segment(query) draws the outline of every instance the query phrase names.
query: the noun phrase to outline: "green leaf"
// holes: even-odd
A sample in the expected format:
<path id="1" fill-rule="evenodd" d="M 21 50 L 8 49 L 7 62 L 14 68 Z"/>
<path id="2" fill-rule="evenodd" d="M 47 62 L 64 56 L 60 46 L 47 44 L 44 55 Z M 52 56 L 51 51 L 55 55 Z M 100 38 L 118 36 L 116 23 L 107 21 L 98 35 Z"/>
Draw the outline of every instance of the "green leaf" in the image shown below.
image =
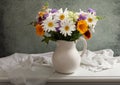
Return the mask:
<path id="1" fill-rule="evenodd" d="M 70 41 L 74 41 L 78 39 L 79 39 L 80 36 L 82 36 L 78 31 L 74 31 L 71 37 Z"/>
<path id="2" fill-rule="evenodd" d="M 96 16 L 97 19 L 100 20 L 104 19 L 105 17 Z"/>
<path id="3" fill-rule="evenodd" d="M 48 1 L 47 3 L 46 1 L 45 6 L 47 6 L 48 8 L 49 5 Z"/>
<path id="4" fill-rule="evenodd" d="M 71 41 L 75 41 L 75 40 L 79 39 L 80 36 L 83 36 L 77 31 L 73 31 L 72 35 L 70 36 L 67 35 L 66 37 L 59 32 L 54 32 L 52 31 L 48 33 L 50 36 L 44 36 L 44 39 L 41 41 L 47 43 L 48 44 L 50 40 L 54 41 L 61 40 Z"/>
<path id="5" fill-rule="evenodd" d="M 51 39 L 51 37 L 44 36 L 44 39 L 41 41 L 44 42 L 48 44 Z"/>

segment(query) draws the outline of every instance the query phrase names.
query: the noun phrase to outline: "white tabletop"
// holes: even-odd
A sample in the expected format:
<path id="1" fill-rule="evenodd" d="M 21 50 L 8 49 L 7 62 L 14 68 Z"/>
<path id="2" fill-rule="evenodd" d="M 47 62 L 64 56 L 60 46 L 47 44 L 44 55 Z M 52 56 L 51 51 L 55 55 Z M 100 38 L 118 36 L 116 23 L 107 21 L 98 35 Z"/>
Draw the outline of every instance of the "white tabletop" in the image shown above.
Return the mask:
<path id="1" fill-rule="evenodd" d="M 116 64 L 115 67 L 114 67 L 111 69 L 106 70 L 99 72 L 92 72 L 82 68 L 80 68 L 73 74 L 67 75 L 63 75 L 56 73 L 51 77 L 50 76 L 49 82 L 120 82 L 120 64 Z"/>
<path id="2" fill-rule="evenodd" d="M 116 64 L 115 67 L 114 67 L 111 69 L 106 70 L 99 72 L 92 72 L 82 68 L 79 68 L 75 73 L 71 74 L 64 74 L 54 73 L 50 78 L 49 76 L 48 82 L 120 82 L 120 64 Z M 0 82 L 9 82 L 9 80 L 6 74 L 4 73 L 6 72 L 0 71 Z"/>

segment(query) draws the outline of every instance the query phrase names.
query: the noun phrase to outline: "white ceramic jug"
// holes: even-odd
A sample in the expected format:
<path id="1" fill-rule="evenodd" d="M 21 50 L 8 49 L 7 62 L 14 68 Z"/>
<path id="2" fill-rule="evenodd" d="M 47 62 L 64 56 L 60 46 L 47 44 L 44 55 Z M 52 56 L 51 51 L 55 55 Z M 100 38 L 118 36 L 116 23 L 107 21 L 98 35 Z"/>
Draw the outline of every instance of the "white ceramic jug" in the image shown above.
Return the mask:
<path id="1" fill-rule="evenodd" d="M 57 42 L 57 46 L 55 52 L 53 54 L 52 60 L 54 68 L 57 72 L 62 73 L 73 73 L 79 66 L 80 68 L 80 64 L 81 58 L 84 54 L 87 48 L 87 44 L 86 40 L 82 37 L 80 39 L 84 42 L 84 46 L 83 51 L 81 54 L 81 56 L 79 53 L 77 49 L 76 48 L 76 42 L 74 41 L 70 41 L 58 40 Z"/>

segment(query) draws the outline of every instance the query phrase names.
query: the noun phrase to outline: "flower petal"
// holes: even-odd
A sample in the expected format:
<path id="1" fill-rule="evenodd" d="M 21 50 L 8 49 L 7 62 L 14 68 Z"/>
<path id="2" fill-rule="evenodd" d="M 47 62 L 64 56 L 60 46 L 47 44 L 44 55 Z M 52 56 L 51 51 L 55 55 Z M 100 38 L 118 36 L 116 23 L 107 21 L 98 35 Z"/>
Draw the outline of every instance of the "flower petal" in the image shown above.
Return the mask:
<path id="1" fill-rule="evenodd" d="M 82 35 L 86 38 L 84 39 L 90 39 L 92 36 L 89 30 L 88 30 Z"/>
<path id="2" fill-rule="evenodd" d="M 35 26 L 36 30 L 36 34 L 40 36 L 43 36 L 44 35 L 44 31 L 42 26 L 39 24 L 38 24 Z"/>
<path id="3" fill-rule="evenodd" d="M 82 34 L 84 34 L 88 29 L 88 25 L 86 21 L 84 20 L 80 20 L 79 22 L 78 20 L 77 26 L 77 30 Z"/>

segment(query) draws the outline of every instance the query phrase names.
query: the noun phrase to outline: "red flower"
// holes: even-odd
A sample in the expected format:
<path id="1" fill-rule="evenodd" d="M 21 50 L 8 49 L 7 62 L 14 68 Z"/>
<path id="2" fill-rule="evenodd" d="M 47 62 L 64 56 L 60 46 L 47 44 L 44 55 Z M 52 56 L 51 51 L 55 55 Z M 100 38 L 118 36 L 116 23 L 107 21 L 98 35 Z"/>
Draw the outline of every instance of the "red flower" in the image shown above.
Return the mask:
<path id="1" fill-rule="evenodd" d="M 89 30 L 88 30 L 82 35 L 86 38 L 84 39 L 90 39 L 92 36 Z"/>

